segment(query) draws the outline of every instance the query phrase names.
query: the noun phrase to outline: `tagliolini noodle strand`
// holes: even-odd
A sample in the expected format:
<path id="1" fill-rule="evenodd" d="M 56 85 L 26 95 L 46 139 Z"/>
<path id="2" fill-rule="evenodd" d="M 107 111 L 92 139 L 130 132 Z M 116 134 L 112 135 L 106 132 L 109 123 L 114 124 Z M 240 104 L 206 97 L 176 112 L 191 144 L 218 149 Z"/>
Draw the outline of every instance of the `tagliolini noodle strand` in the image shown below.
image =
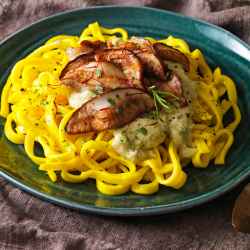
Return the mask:
<path id="1" fill-rule="evenodd" d="M 110 29 L 99 27 L 98 23 L 94 23 L 84 30 L 81 36 L 57 36 L 50 39 L 47 43 L 36 50 L 15 65 L 2 92 L 1 107 L 1 116 L 7 118 L 4 130 L 8 139 L 17 144 L 24 144 L 27 155 L 38 165 L 40 170 L 46 171 L 52 181 L 57 181 L 56 171 L 60 171 L 63 179 L 68 182 L 77 183 L 82 182 L 89 178 L 94 178 L 99 191 L 108 195 L 118 195 L 126 193 L 130 190 L 139 194 L 151 194 L 158 191 L 159 184 L 178 189 L 184 185 L 187 177 L 182 168 L 192 161 L 193 165 L 198 168 L 205 168 L 213 158 L 216 165 L 224 164 L 226 153 L 234 141 L 233 133 L 242 118 L 237 103 L 237 93 L 234 83 L 229 77 L 222 75 L 218 67 L 213 73 L 206 63 L 202 54 L 199 50 L 191 52 L 186 42 L 171 36 L 164 40 L 160 41 L 185 53 L 191 63 L 190 72 L 186 73 L 189 78 L 199 83 L 198 94 L 198 99 L 192 102 L 196 109 L 193 119 L 195 123 L 192 134 L 194 142 L 197 147 L 197 152 L 193 158 L 180 161 L 177 148 L 172 139 L 166 138 L 165 147 L 160 145 L 154 149 L 155 158 L 146 160 L 137 165 L 117 154 L 112 146 L 113 136 L 113 131 L 106 131 L 98 133 L 91 132 L 86 134 L 72 135 L 67 134 L 64 129 L 67 122 L 74 110 L 69 106 L 68 101 L 69 88 L 63 85 L 59 85 L 59 75 L 68 62 L 65 50 L 70 46 L 79 48 L 81 40 L 88 40 L 92 41 L 116 38 L 115 33 L 121 33 L 123 41 L 128 39 L 127 32 L 122 28 Z M 230 107 L 233 109 L 235 120 L 224 129 L 223 123 L 223 117 Z M 38 157 L 34 155 L 34 142 L 40 143 L 44 151 L 44 157 Z M 218 99 L 226 93 L 229 99 Z M 157 42 L 152 38 L 146 38 L 152 43 Z M 148 182 L 145 184 L 139 184 L 142 179 Z M 203 77 L 197 74 L 198 68 Z M 10 111 L 8 105 L 12 104 Z"/>

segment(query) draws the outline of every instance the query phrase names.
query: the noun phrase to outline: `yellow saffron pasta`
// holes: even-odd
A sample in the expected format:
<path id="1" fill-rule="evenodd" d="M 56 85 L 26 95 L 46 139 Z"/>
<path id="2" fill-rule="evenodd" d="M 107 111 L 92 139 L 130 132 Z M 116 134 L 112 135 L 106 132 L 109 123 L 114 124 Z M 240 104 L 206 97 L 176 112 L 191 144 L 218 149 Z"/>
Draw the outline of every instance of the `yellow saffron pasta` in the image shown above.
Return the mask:
<path id="1" fill-rule="evenodd" d="M 196 111 L 193 119 L 195 123 L 191 134 L 197 150 L 193 158 L 187 158 L 180 160 L 177 146 L 169 136 L 165 141 L 165 147 L 161 144 L 154 148 L 155 157 L 136 164 L 116 153 L 112 145 L 114 137 L 114 131 L 110 130 L 98 133 L 94 132 L 76 135 L 70 135 L 66 133 L 65 128 L 67 122 L 75 110 L 69 106 L 68 97 L 70 90 L 67 86 L 59 85 L 59 77 L 62 71 L 69 61 L 65 51 L 70 46 L 76 48 L 80 46 L 80 42 L 84 40 L 96 41 L 117 38 L 115 34 L 120 34 L 123 40 L 127 40 L 128 36 L 126 30 L 120 28 L 108 29 L 101 27 L 96 23 L 92 23 L 83 32 L 80 37 L 63 35 L 54 37 L 15 65 L 2 92 L 1 105 L 1 116 L 7 119 L 4 128 L 5 134 L 10 141 L 17 144 L 23 144 L 27 154 L 35 164 L 39 165 L 39 170 L 47 172 L 50 179 L 55 182 L 59 173 L 66 182 L 79 183 L 91 178 L 95 179 L 97 188 L 101 192 L 108 195 L 120 195 L 130 191 L 140 194 L 151 194 L 157 192 L 160 185 L 180 189 L 185 183 L 187 176 L 183 169 L 190 161 L 196 168 L 206 168 L 210 161 L 214 159 L 214 164 L 219 165 L 225 163 L 226 154 L 234 140 L 233 133 L 241 119 L 241 114 L 237 104 L 237 94 L 234 82 L 229 77 L 222 75 L 219 68 L 212 72 L 200 51 L 196 49 L 191 53 L 188 44 L 182 40 L 171 36 L 166 39 L 159 41 L 179 50 L 186 55 L 190 62 L 190 72 L 186 73 L 189 78 L 199 83 L 197 91 L 198 97 L 193 103 Z M 235 120 L 224 129 L 223 116 L 232 108 Z M 42 146 L 44 153 L 44 157 L 35 156 L 34 151 L 35 142 Z M 229 100 L 219 98 L 226 93 Z M 158 42 L 152 38 L 146 38 L 152 43 Z"/>

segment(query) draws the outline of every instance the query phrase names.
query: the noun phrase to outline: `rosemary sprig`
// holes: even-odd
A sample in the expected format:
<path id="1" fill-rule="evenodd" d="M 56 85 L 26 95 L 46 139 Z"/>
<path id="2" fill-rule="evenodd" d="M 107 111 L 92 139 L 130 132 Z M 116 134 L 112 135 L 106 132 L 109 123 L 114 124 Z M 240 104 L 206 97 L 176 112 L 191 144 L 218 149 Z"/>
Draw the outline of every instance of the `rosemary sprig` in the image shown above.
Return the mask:
<path id="1" fill-rule="evenodd" d="M 155 86 L 152 86 L 148 88 L 151 90 L 151 91 L 153 95 L 156 108 L 157 116 L 158 118 L 159 116 L 159 105 L 160 105 L 165 108 L 174 108 L 174 107 L 166 102 L 163 98 L 164 98 L 168 95 L 173 97 L 177 100 L 180 100 L 180 98 L 172 94 L 164 92 L 157 91 L 155 90 Z"/>

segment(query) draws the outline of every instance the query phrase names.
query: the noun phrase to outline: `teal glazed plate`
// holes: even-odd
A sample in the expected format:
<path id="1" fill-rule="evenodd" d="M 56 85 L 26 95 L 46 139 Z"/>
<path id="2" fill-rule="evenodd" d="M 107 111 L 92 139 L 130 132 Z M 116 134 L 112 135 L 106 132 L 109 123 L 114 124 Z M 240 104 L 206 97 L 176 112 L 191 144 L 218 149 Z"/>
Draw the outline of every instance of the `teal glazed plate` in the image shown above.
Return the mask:
<path id="1" fill-rule="evenodd" d="M 136 36 L 152 37 L 158 40 L 166 38 L 170 35 L 174 37 L 183 39 L 189 44 L 191 52 L 197 48 L 201 51 L 212 70 L 220 67 L 223 74 L 229 76 L 235 82 L 238 93 L 238 103 L 242 116 L 242 120 L 234 134 L 235 140 L 227 155 L 225 165 L 215 166 L 212 161 L 206 169 L 197 169 L 191 165 L 184 169 L 188 176 L 186 184 L 178 191 L 161 185 L 159 192 L 151 195 L 139 195 L 131 192 L 120 196 L 108 196 L 101 193 L 96 189 L 95 180 L 90 179 L 82 183 L 76 184 L 67 183 L 58 176 L 58 182 L 52 183 L 44 171 L 39 171 L 37 165 L 32 162 L 26 154 L 23 145 L 16 145 L 9 141 L 3 134 L 5 119 L 0 117 L 0 131 L 1 135 L 0 148 L 0 175 L 15 185 L 32 194 L 54 203 L 77 210 L 109 215 L 127 216 L 132 215 L 148 215 L 172 212 L 189 208 L 205 203 L 220 196 L 237 185 L 250 175 L 250 65 L 250 47 L 239 39 L 227 31 L 207 23 L 177 14 L 152 8 L 126 7 L 115 6 L 117 7 L 101 7 L 81 9 L 63 13 L 41 20 L 21 30 L 1 43 L 0 48 L 0 85 L 1 91 L 4 86 L 13 66 L 17 62 L 25 57 L 52 37 L 63 34 L 80 36 L 83 30 L 91 23 L 98 21 L 100 26 L 108 28 L 120 27 L 127 30 L 129 37 Z M 233 120 L 232 108 L 225 119 L 225 125 Z M 37 147 L 35 155 L 42 155 L 41 151 Z"/>

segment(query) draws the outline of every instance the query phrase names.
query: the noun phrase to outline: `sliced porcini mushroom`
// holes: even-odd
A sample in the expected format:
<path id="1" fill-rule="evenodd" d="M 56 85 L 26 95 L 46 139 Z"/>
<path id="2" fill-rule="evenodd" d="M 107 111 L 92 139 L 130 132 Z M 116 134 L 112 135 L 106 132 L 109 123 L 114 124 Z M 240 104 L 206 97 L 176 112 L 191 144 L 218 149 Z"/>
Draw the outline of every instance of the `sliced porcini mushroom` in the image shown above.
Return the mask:
<path id="1" fill-rule="evenodd" d="M 132 87 L 141 89 L 145 90 L 145 87 L 142 81 L 142 77 L 143 69 L 142 65 L 138 58 L 130 51 L 125 49 L 106 49 L 108 50 L 103 50 L 95 54 L 95 57 L 96 61 L 106 61 L 113 62 L 115 65 L 120 66 L 128 80 L 129 85 Z"/>
<path id="2" fill-rule="evenodd" d="M 145 52 L 150 52 L 155 54 L 155 51 L 151 43 L 146 39 L 142 37 L 137 37 L 139 38 L 133 38 L 129 40 L 129 42 L 137 44 L 137 48 Z"/>
<path id="3" fill-rule="evenodd" d="M 116 88 L 128 88 L 129 86 L 128 81 L 125 76 L 119 65 L 116 66 L 111 62 L 100 61 L 98 62 L 95 61 L 93 62 L 86 63 L 80 66 L 69 72 L 60 80 L 60 84 L 66 85 L 72 88 L 76 92 L 81 92 L 87 89 L 91 90 L 95 90 L 96 85 L 103 87 L 103 91 L 107 91 Z"/>
<path id="4" fill-rule="evenodd" d="M 60 79 L 64 77 L 67 73 L 76 68 L 88 62 L 95 61 L 94 54 L 99 51 L 103 49 L 108 48 L 107 47 L 106 43 L 99 41 L 92 42 L 90 41 L 85 40 L 81 42 L 81 46 L 77 48 L 74 48 L 70 47 L 65 51 L 70 61 L 62 71 L 60 77 Z"/>
<path id="5" fill-rule="evenodd" d="M 125 89 L 118 89 L 103 93 L 97 96 L 85 103 L 78 109 L 73 113 L 67 124 L 65 128 L 66 132 L 70 134 L 74 134 L 85 133 L 93 131 L 101 131 L 115 128 L 119 128 L 124 126 L 130 123 L 143 113 L 151 110 L 155 108 L 154 101 L 150 95 L 143 91 L 138 89 L 130 88 Z"/>
<path id="6" fill-rule="evenodd" d="M 235 204 L 232 217 L 232 223 L 235 229 L 241 232 L 246 233 L 250 233 L 250 184 L 248 184 L 238 198 Z"/>
<path id="7" fill-rule="evenodd" d="M 171 70 L 169 70 L 169 74 L 168 79 L 164 81 L 160 81 L 153 78 L 147 78 L 148 82 L 153 86 L 155 86 L 155 90 L 162 92 L 169 93 L 176 96 L 180 98 L 180 100 L 177 100 L 173 97 L 169 95 L 166 95 L 166 101 L 177 108 L 182 108 L 187 106 L 187 102 L 183 94 L 183 88 L 181 80 L 175 72 Z"/>
<path id="8" fill-rule="evenodd" d="M 163 60 L 166 60 L 175 62 L 180 63 L 185 71 L 188 72 L 190 71 L 190 63 L 186 55 L 178 50 L 174 48 L 163 43 L 154 43 L 153 46 L 157 55 Z"/>
<path id="9" fill-rule="evenodd" d="M 99 41 L 92 42 L 87 40 L 83 40 L 85 41 L 82 41 L 80 47 L 76 48 L 70 47 L 64 52 L 67 54 L 69 60 L 71 61 L 75 59 L 77 57 L 81 55 L 90 53 L 91 52 L 96 52 L 101 50 L 107 48 L 107 44 L 103 42 Z"/>
<path id="10" fill-rule="evenodd" d="M 154 49 L 152 45 L 148 40 L 141 37 L 139 38 L 134 38 L 125 43 L 120 45 L 119 48 L 123 49 L 127 49 L 133 51 L 138 58 L 139 58 L 143 65 L 144 69 L 148 74 L 153 76 L 160 80 L 166 80 L 167 78 L 168 73 L 168 69 L 164 62 L 157 56 Z"/>
<path id="11" fill-rule="evenodd" d="M 67 73 L 84 64 L 90 62 L 95 61 L 94 54 L 95 54 L 94 52 L 90 52 L 90 53 L 86 55 L 84 54 L 79 56 L 73 60 L 68 63 L 62 71 L 59 78 L 62 79 Z"/>

